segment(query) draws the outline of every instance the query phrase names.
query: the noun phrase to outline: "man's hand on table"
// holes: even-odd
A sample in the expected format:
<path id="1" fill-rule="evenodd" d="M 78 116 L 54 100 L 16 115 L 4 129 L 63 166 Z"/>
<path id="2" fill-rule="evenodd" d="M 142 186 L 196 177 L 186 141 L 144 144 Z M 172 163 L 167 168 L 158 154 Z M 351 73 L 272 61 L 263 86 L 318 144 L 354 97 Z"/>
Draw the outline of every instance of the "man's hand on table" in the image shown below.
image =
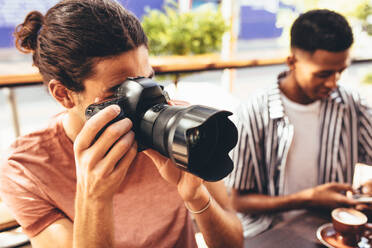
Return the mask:
<path id="1" fill-rule="evenodd" d="M 351 185 L 332 182 L 301 191 L 297 193 L 297 196 L 303 199 L 307 202 L 307 206 L 311 208 L 312 207 L 322 207 L 331 209 L 341 207 L 349 207 L 357 205 L 358 203 L 355 199 L 350 198 L 345 195 L 346 191 L 352 190 Z"/>

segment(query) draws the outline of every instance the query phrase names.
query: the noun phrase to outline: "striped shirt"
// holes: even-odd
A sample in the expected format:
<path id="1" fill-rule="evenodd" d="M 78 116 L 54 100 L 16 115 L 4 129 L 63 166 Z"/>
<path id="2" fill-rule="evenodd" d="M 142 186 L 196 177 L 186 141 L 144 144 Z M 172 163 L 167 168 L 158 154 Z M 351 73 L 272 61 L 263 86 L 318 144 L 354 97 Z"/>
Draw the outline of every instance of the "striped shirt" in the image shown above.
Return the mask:
<path id="1" fill-rule="evenodd" d="M 273 196 L 283 195 L 286 160 L 293 135 L 293 125 L 289 122 L 284 109 L 280 94 L 279 85 L 275 84 L 272 88 L 258 93 L 250 98 L 249 102 L 240 105 L 234 115 L 234 120 L 239 132 L 238 144 L 231 153 L 235 168 L 226 181 L 227 186 L 242 191 L 248 191 Z M 328 98 L 321 101 L 320 133 L 318 159 L 318 185 L 330 182 L 352 183 L 355 163 L 361 163 L 372 164 L 372 110 L 362 100 L 358 94 L 339 86 Z M 257 215 L 239 214 L 242 221 L 245 237 L 252 237 L 265 230 L 271 225 L 274 215 Z"/>

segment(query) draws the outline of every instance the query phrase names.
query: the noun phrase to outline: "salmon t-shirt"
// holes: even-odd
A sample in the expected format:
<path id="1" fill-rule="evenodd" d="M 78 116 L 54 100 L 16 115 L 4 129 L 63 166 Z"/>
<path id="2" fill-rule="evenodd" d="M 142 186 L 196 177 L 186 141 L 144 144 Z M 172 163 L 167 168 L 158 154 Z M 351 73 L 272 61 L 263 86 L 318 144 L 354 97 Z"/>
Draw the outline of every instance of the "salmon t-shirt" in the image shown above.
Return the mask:
<path id="1" fill-rule="evenodd" d="M 7 156 L 1 164 L 0 179 L 0 194 L 2 199 L 11 210 L 15 218 L 20 224 L 27 235 L 33 237 L 57 220 L 63 218 L 67 218 L 73 222 L 74 218 L 74 204 L 76 189 L 76 179 L 73 144 L 66 134 L 62 125 L 62 113 L 53 118 L 47 128 L 19 138 L 13 143 Z M 114 199 L 114 227 L 116 247 L 196 247 L 195 235 L 191 218 L 180 197 L 175 186 L 168 183 L 161 177 L 150 157 L 141 151 L 129 169 L 125 179 Z"/>

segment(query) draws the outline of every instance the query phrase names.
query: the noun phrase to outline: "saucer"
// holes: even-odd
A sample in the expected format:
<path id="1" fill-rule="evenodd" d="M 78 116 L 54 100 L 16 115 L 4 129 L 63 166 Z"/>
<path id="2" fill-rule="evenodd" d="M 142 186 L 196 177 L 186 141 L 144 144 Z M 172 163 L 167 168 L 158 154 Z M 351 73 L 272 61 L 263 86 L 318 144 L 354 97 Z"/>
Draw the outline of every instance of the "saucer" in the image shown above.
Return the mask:
<path id="1" fill-rule="evenodd" d="M 338 239 L 336 237 L 336 232 L 333 227 L 333 223 L 326 223 L 318 228 L 316 234 L 319 241 L 324 245 L 329 248 L 372 248 L 372 224 L 370 223 L 367 224 L 367 227 L 358 244 L 354 247 L 350 246 L 340 243 Z"/>
<path id="2" fill-rule="evenodd" d="M 21 245 L 25 244 L 29 242 L 29 239 L 26 234 L 23 233 L 21 227 L 19 227 L 17 228 L 12 230 L 0 232 L 0 248 L 6 248 L 17 247 Z"/>

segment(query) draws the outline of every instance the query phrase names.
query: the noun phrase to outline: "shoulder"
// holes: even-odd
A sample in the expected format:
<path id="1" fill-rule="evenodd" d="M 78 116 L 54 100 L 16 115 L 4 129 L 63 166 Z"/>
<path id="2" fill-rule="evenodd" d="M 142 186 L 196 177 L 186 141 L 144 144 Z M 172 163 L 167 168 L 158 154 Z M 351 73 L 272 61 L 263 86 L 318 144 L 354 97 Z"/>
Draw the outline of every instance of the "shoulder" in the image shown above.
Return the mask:
<path id="1" fill-rule="evenodd" d="M 40 171 L 41 166 L 40 166 L 47 156 L 45 155 L 45 151 L 43 143 L 45 132 L 38 131 L 19 137 L 15 140 L 4 154 L 0 162 L 0 193 L 5 202 L 16 201 L 17 196 L 28 194 L 25 192 L 38 192 L 37 180 L 36 172 Z"/>
<path id="2" fill-rule="evenodd" d="M 250 95 L 247 99 L 243 100 L 239 106 L 240 107 L 245 106 L 246 108 L 250 108 L 254 106 L 252 105 L 257 105 L 260 107 L 267 107 L 267 100 L 269 95 L 271 91 L 271 89 L 267 88 L 263 89 L 261 89 L 257 90 Z"/>
<path id="3" fill-rule="evenodd" d="M 359 92 L 353 88 L 349 87 L 342 85 L 344 86 L 339 86 L 337 90 L 331 94 L 329 102 L 333 103 L 327 108 L 330 108 L 335 105 L 339 105 L 343 107 L 347 112 L 353 115 L 360 116 L 360 115 L 365 116 L 370 119 L 372 115 L 372 110 L 371 106 L 367 103 L 367 99 L 366 98 L 361 96 Z M 359 121 L 359 118 L 353 118 L 354 121 Z M 350 115 L 345 115 L 348 116 Z"/>
<path id="4" fill-rule="evenodd" d="M 39 154 L 45 152 L 49 149 L 52 142 L 56 135 L 56 131 L 48 127 L 49 128 L 42 129 L 28 134 L 17 138 L 11 145 L 9 151 L 9 157 L 13 157 L 19 154 L 31 154 L 35 153 Z"/>
<path id="5" fill-rule="evenodd" d="M 358 91 L 355 89 L 351 87 L 344 85 L 340 85 L 338 88 L 338 93 L 341 98 L 343 103 L 347 105 L 352 106 L 357 105 L 361 103 L 362 99 Z"/>
<path id="6" fill-rule="evenodd" d="M 257 117 L 262 117 L 268 114 L 268 99 L 271 89 L 261 89 L 256 91 L 252 94 L 246 99 L 240 102 L 234 111 L 235 119 L 238 120 L 245 122 L 249 122 L 252 118 Z"/>
<path id="7" fill-rule="evenodd" d="M 16 166 L 21 167 L 41 162 L 48 158 L 49 153 L 53 152 L 55 145 L 57 139 L 61 131 L 58 124 L 56 120 L 52 120 L 47 127 L 38 130 L 25 135 L 19 137 L 13 142 L 5 153 L 1 162 L 1 171 L 6 170 L 10 166 L 14 167 Z"/>

